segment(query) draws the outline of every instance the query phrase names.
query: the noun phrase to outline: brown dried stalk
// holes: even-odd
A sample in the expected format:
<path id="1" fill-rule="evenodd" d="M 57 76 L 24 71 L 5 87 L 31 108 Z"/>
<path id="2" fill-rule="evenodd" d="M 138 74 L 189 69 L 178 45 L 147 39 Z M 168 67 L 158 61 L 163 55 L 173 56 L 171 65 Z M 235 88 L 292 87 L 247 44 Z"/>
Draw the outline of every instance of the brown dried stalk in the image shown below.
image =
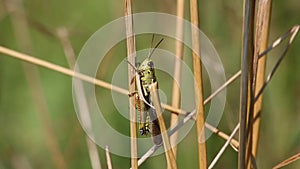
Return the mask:
<path id="1" fill-rule="evenodd" d="M 239 122 L 233 131 L 228 139 L 218 153 L 214 159 L 211 163 L 209 167 L 208 168 L 208 169 L 212 169 L 219 159 L 224 152 L 226 148 L 230 143 L 230 141 L 231 141 L 238 130 L 240 125 L 239 126 Z"/>
<path id="2" fill-rule="evenodd" d="M 55 33 L 52 31 L 48 30 L 53 35 L 58 38 L 64 50 L 65 56 L 71 69 L 76 69 L 76 71 L 80 72 L 79 67 L 75 68 L 76 59 L 75 55 L 74 48 L 73 48 L 69 38 L 69 34 L 66 28 L 62 27 L 63 28 L 58 28 Z M 83 123 L 92 128 L 91 123 L 90 111 L 87 104 L 87 100 L 86 95 L 84 91 L 83 85 L 81 81 L 78 81 L 74 87 L 76 98 L 80 102 L 79 106 L 81 111 L 78 112 L 81 114 L 81 117 L 87 117 L 82 119 L 86 119 Z M 100 160 L 98 153 L 97 146 L 91 139 L 86 136 L 86 141 L 89 153 L 89 155 L 91 163 L 93 169 L 101 169 L 101 165 Z M 78 139 L 71 139 L 73 141 Z M 79 131 L 77 130 L 75 129 L 75 131 Z"/>
<path id="3" fill-rule="evenodd" d="M 169 169 L 177 169 L 176 159 L 175 158 L 169 141 L 169 137 L 167 131 L 163 116 L 162 117 L 162 112 L 159 95 L 158 94 L 158 86 L 157 81 L 149 86 L 151 98 L 152 98 L 153 103 L 158 120 L 161 132 L 161 136 L 162 136 L 165 153 L 167 161 L 167 165 Z"/>
<path id="4" fill-rule="evenodd" d="M 297 154 L 285 160 L 277 165 L 272 168 L 274 169 L 278 169 L 290 164 L 291 163 L 296 161 L 300 159 L 300 153 Z"/>
<path id="5" fill-rule="evenodd" d="M 192 23 L 194 27 L 192 29 L 192 36 L 193 58 L 194 79 L 195 95 L 195 102 L 197 114 L 196 117 L 196 122 L 198 149 L 198 158 L 199 168 L 202 169 L 206 169 L 207 167 L 207 158 L 206 149 L 205 132 L 204 127 L 205 123 L 204 106 L 203 90 L 202 73 L 202 69 L 200 57 L 200 38 L 199 31 L 195 29 L 199 27 L 198 6 L 198 0 L 191 0 L 190 3 L 190 7 L 191 23 Z"/>
<path id="6" fill-rule="evenodd" d="M 172 106 L 176 108 L 180 108 L 180 92 L 181 66 L 181 62 L 183 55 L 183 45 L 181 41 L 177 40 L 176 43 L 176 56 L 177 58 L 175 62 L 174 69 L 174 74 L 173 78 L 174 78 L 173 82 L 172 101 Z M 183 39 L 183 23 L 182 19 L 184 18 L 184 0 L 177 0 L 177 14 L 178 20 L 177 18 L 176 32 L 177 36 L 179 39 Z M 170 138 L 170 140 L 172 148 L 175 158 L 176 158 L 177 150 L 177 146 L 176 141 L 177 143 L 178 132 L 175 132 Z M 172 113 L 171 116 L 170 128 L 171 128 L 175 127 L 178 123 L 178 114 Z"/>
<path id="7" fill-rule="evenodd" d="M 109 151 L 109 149 L 107 145 L 105 149 L 106 154 L 106 158 L 108 169 L 112 169 L 112 165 L 110 156 Z"/>
<path id="8" fill-rule="evenodd" d="M 135 41 L 133 27 L 132 6 L 132 1 L 130 0 L 125 0 L 125 5 L 124 9 L 125 17 L 126 35 L 127 39 L 126 38 L 127 46 L 127 59 L 130 64 L 128 64 L 128 81 L 129 91 L 135 91 L 135 83 L 131 83 L 134 78 L 135 74 L 135 70 L 129 65 L 135 65 L 135 55 L 136 51 L 135 46 Z M 130 111 L 130 133 L 131 141 L 130 139 L 131 153 L 131 168 L 133 169 L 137 169 L 138 167 L 137 158 L 138 154 L 137 147 L 137 128 L 135 120 L 136 116 L 135 102 L 135 98 L 133 97 L 129 97 Z"/>
<path id="9" fill-rule="evenodd" d="M 258 54 L 265 50 L 267 47 L 268 43 L 269 31 L 271 11 L 271 0 L 259 0 L 258 3 L 257 15 L 256 28 L 255 44 L 254 55 L 254 66 L 255 66 L 253 70 L 255 71 L 253 77 L 255 78 L 254 80 L 254 84 L 255 94 L 257 94 L 259 89 L 263 86 L 264 81 L 265 77 L 265 72 L 266 56 L 264 56 L 260 59 L 258 58 Z M 262 104 L 263 96 L 261 95 L 257 101 L 254 104 L 252 131 L 252 154 L 255 159 L 257 152 L 259 139 L 260 127 L 260 120 L 262 108 Z"/>
<path id="10" fill-rule="evenodd" d="M 86 139 L 88 150 L 91 163 L 92 169 L 101 169 L 101 165 L 99 156 L 97 148 L 97 146 L 90 138 L 86 136 Z"/>

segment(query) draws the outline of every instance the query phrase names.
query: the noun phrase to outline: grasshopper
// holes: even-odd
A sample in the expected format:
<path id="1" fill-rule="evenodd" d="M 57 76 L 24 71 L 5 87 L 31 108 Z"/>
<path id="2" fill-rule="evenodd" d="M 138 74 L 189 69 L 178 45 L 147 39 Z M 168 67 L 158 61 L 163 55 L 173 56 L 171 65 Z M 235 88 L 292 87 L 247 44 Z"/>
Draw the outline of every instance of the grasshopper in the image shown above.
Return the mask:
<path id="1" fill-rule="evenodd" d="M 132 95 L 137 94 L 136 97 L 136 106 L 139 112 L 139 131 L 141 135 L 147 135 L 151 133 L 153 137 L 153 142 L 157 145 L 161 145 L 162 141 L 160 134 L 161 133 L 158 121 L 156 115 L 155 109 L 153 105 L 151 105 L 151 99 L 149 87 L 152 83 L 156 82 L 155 70 L 153 60 L 152 62 L 151 57 L 156 48 L 158 47 L 163 40 L 162 38 L 151 51 L 150 49 L 148 56 L 141 64 L 137 64 L 137 68 L 129 63 L 136 71 L 135 81 L 136 81 L 137 92 L 130 93 L 129 96 L 134 96 Z M 152 47 L 154 36 L 153 34 L 151 45 Z M 151 127 L 150 129 L 150 125 L 151 123 Z"/>

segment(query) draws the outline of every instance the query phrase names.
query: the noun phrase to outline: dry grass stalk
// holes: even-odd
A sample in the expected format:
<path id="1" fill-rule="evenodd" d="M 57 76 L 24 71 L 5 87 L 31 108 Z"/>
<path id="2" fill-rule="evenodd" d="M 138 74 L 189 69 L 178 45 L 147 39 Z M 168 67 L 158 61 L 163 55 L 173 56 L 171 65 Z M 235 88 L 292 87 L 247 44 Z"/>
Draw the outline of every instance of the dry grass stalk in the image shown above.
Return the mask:
<path id="1" fill-rule="evenodd" d="M 252 82 L 253 54 L 253 36 L 254 20 L 255 0 L 245 0 L 244 3 L 243 26 L 243 42 L 241 59 L 242 63 L 241 62 L 242 72 L 241 84 L 240 107 L 240 113 L 239 120 L 240 124 L 239 137 L 239 143 L 238 167 L 240 169 L 245 169 L 250 158 L 247 155 L 247 144 L 248 146 L 247 137 L 247 126 L 249 118 L 249 109 L 252 96 L 251 87 Z"/>
<path id="2" fill-rule="evenodd" d="M 2 46 L 0 46 L 0 53 L 2 53 L 24 61 L 36 65 L 47 68 L 69 76 L 74 77 L 79 79 L 90 83 L 95 85 L 100 86 L 109 90 L 112 90 L 119 93 L 126 95 L 128 95 L 128 90 L 112 85 L 109 83 L 91 77 L 66 68 L 40 59 L 34 57 L 29 55 L 25 54 L 6 48 Z M 177 110 L 180 112 L 182 112 L 182 110 Z"/>
<path id="3" fill-rule="evenodd" d="M 256 57 L 254 60 L 254 64 L 260 63 L 260 59 L 265 59 L 267 53 L 276 47 L 287 38 L 290 37 L 289 40 L 284 49 L 281 53 L 277 61 L 271 70 L 266 79 L 267 80 L 262 79 L 262 82 L 259 82 L 259 87 L 254 84 L 259 81 L 261 80 L 259 80 L 254 78 L 253 84 L 253 91 L 255 87 L 255 95 L 251 97 L 251 102 L 250 109 L 249 111 L 253 110 L 253 107 L 260 98 L 264 90 L 269 83 L 275 73 L 288 50 L 290 45 L 293 43 L 294 39 L 298 32 L 300 28 L 300 25 L 295 25 L 288 31 L 280 37 L 274 41 L 271 45 L 267 47 L 263 47 L 258 48 L 260 46 L 258 45 L 257 50 L 261 50 L 261 48 L 263 48 L 266 50 L 262 51 L 257 51 Z M 257 149 L 257 144 L 253 143 L 256 147 L 253 147 L 256 149 L 251 151 L 252 145 L 249 145 L 248 149 L 249 157 L 250 158 L 249 162 L 247 166 L 248 168 L 255 167 L 256 165 L 255 156 Z M 259 114 L 253 115 L 253 114 L 249 117 L 248 126 L 248 131 L 250 135 L 248 142 L 249 144 L 253 140 L 251 130 L 251 126 L 256 119 L 259 118 Z M 265 27 L 264 24 L 260 24 L 263 28 L 258 28 L 258 32 L 262 31 L 264 33 L 268 32 Z M 254 76 L 252 77 L 258 77 L 258 75 L 256 75 L 256 69 L 254 66 Z M 264 41 L 268 38 L 263 38 L 259 41 Z M 258 65 L 257 71 L 259 71 L 259 66 L 261 65 Z M 258 135 L 258 132 L 253 134 Z M 250 161 L 251 161 L 252 165 L 251 167 Z M 264 36 L 262 37 L 266 36 L 268 35 L 262 35 Z M 263 76 L 265 75 L 261 75 L 259 76 Z M 257 53 L 260 52 L 259 54 Z"/>
<path id="4" fill-rule="evenodd" d="M 195 102 L 197 114 L 196 117 L 196 121 L 198 149 L 198 158 L 199 168 L 202 169 L 206 169 L 207 167 L 207 156 L 206 151 L 205 132 L 204 127 L 205 123 L 204 106 L 203 92 L 202 73 L 202 69 L 200 57 L 200 39 L 199 31 L 195 28 L 199 28 L 198 6 L 198 0 L 191 0 L 190 3 L 190 9 L 191 23 L 195 26 L 192 28 L 192 32 L 193 62 L 194 76 L 195 98 Z"/>
<path id="5" fill-rule="evenodd" d="M 269 83 L 279 66 L 281 62 L 286 54 L 288 50 L 299 30 L 300 26 L 300 25 L 294 25 L 289 31 L 284 34 L 279 38 L 275 41 L 269 46 L 261 53 L 256 57 L 259 59 L 265 56 L 266 56 L 267 53 L 277 46 L 285 39 L 290 36 L 289 40 L 284 49 L 281 53 L 277 61 L 271 70 L 266 79 L 262 84 L 262 86 L 258 89 L 257 89 L 255 97 L 253 99 L 253 103 L 257 103 L 255 102 L 258 101 L 264 90 Z M 252 153 L 251 155 L 251 159 L 252 167 L 251 164 L 248 164 L 248 168 L 257 168 L 255 158 Z M 253 119 L 255 119 L 258 117 L 254 116 Z"/>
<path id="6" fill-rule="evenodd" d="M 91 163 L 92 169 L 101 169 L 101 164 L 99 158 L 100 160 L 97 148 L 97 145 L 88 137 L 86 137 L 86 140 L 88 148 L 89 155 Z"/>
<path id="7" fill-rule="evenodd" d="M 290 36 L 289 40 L 284 49 L 281 53 L 277 61 L 271 70 L 267 77 L 264 81 L 262 85 L 258 90 L 257 88 L 256 95 L 252 98 L 251 102 L 254 103 L 250 106 L 254 105 L 258 100 L 262 94 L 267 85 L 268 85 L 279 66 L 281 62 L 286 54 L 288 50 L 299 30 L 300 26 L 300 25 L 294 25 L 289 31 L 284 34 L 279 38 L 275 41 L 262 52 L 257 56 L 257 59 L 261 59 L 262 57 L 266 56 L 266 54 L 274 48 L 278 46 L 282 41 Z M 255 168 L 256 167 L 256 163 L 255 158 L 251 152 L 253 151 L 250 152 L 249 151 L 250 160 L 252 164 L 252 167 L 249 161 L 248 165 L 248 168 L 254 167 Z M 251 128 L 248 130 L 251 135 L 251 129 L 252 121 L 249 121 L 248 127 Z M 252 137 L 249 137 L 249 143 L 251 143 L 252 139 Z M 257 117 L 253 116 L 249 119 L 252 120 L 251 118 L 256 119 Z M 251 144 L 248 149 L 250 151 L 251 149 Z M 251 111 L 251 107 L 250 108 L 250 113 Z"/>
<path id="8" fill-rule="evenodd" d="M 174 78 L 173 82 L 172 101 L 172 106 L 176 108 L 180 108 L 180 92 L 181 66 L 181 62 L 183 55 L 183 45 L 181 41 L 177 40 L 176 43 L 176 56 L 177 58 L 175 62 L 174 69 L 174 74 L 173 78 Z M 179 39 L 183 39 L 183 23 L 181 19 L 185 18 L 184 17 L 184 0 L 177 0 L 177 17 L 178 17 L 176 25 L 176 32 L 177 36 Z M 175 158 L 176 158 L 177 151 L 177 147 L 176 142 L 177 142 L 178 132 L 175 132 L 170 138 L 170 140 L 172 148 Z M 178 114 L 172 113 L 171 116 L 170 128 L 172 128 L 178 124 Z"/>
<path id="9" fill-rule="evenodd" d="M 73 69 L 75 68 L 76 59 L 74 50 L 69 39 L 68 30 L 64 27 L 60 28 L 58 28 L 55 34 L 53 31 L 47 30 L 53 33 L 51 34 L 53 35 L 59 39 L 62 46 L 67 60 L 70 68 Z M 86 95 L 84 91 L 83 84 L 79 80 L 74 87 L 75 93 L 74 93 L 80 103 L 80 104 L 77 105 L 81 107 L 78 109 L 82 111 L 79 112 L 81 117 L 87 117 L 82 119 L 89 119 L 83 122 L 83 123 L 89 127 L 87 128 L 92 128 L 91 119 L 89 115 L 90 115 L 90 111 L 87 104 L 87 100 Z M 88 147 L 89 155 L 91 163 L 93 169 L 101 169 L 101 165 L 96 144 L 89 138 L 86 135 L 86 142 Z M 80 72 L 81 71 L 77 68 L 76 67 L 76 71 Z M 71 141 L 75 140 L 77 139 L 71 139 Z M 79 130 L 75 129 L 75 132 Z M 73 144 L 69 144 L 67 145 L 71 145 Z"/>
<path id="10" fill-rule="evenodd" d="M 39 75 L 37 68 L 30 65 L 26 63 L 23 63 L 24 72 L 33 98 L 33 101 L 42 124 L 46 139 L 46 142 L 53 161 L 58 169 L 64 169 L 68 167 L 65 161 L 59 146 L 58 140 L 55 134 L 53 124 L 50 117 L 46 100 L 42 91 Z M 11 15 L 14 32 L 17 40 L 18 46 L 21 50 L 32 54 L 32 47 L 30 39 L 29 28 L 28 23 L 25 12 L 23 8 L 22 1 L 5 1 L 7 10 Z"/>
<path id="11" fill-rule="evenodd" d="M 212 169 L 219 159 L 224 152 L 227 147 L 230 143 L 230 142 L 238 130 L 240 126 L 239 124 L 239 122 L 233 131 L 228 139 L 218 153 L 208 168 L 208 169 Z"/>
<path id="12" fill-rule="evenodd" d="M 224 133 L 215 128 L 212 128 L 212 126 L 206 123 L 205 122 L 205 127 L 210 130 L 215 134 L 224 139 L 225 140 L 229 140 L 229 139 L 230 135 L 229 137 L 226 133 Z M 230 144 L 233 148 L 234 150 L 238 151 L 239 147 L 239 142 L 233 138 L 231 139 L 230 140 Z"/>
<path id="13" fill-rule="evenodd" d="M 158 120 L 161 132 L 161 135 L 163 140 L 163 144 L 167 161 L 167 165 L 169 169 L 177 169 L 176 159 L 175 159 L 169 140 L 169 138 L 164 120 L 161 107 L 160 100 L 158 93 L 158 86 L 157 81 L 149 86 L 151 97 L 154 105 Z"/>
<path id="14" fill-rule="evenodd" d="M 75 69 L 76 59 L 74 48 L 73 48 L 69 38 L 69 34 L 67 29 L 65 27 L 61 27 L 56 29 L 56 33 L 53 33 L 59 40 L 63 48 L 65 56 L 67 60 L 68 64 L 71 69 Z"/>
<path id="15" fill-rule="evenodd" d="M 112 169 L 112 164 L 109 152 L 109 149 L 107 145 L 105 149 L 106 154 L 106 158 L 108 169 Z"/>
<path id="16" fill-rule="evenodd" d="M 215 96 L 229 85 L 241 75 L 241 70 L 240 70 L 236 73 L 230 78 L 221 86 L 206 99 L 204 101 L 204 105 L 205 105 L 209 102 L 210 102 L 213 97 L 215 97 Z M 205 127 L 222 138 L 225 138 L 223 139 L 228 140 L 229 138 L 229 136 L 216 128 L 207 123 L 205 123 Z M 239 146 L 239 142 L 232 138 L 230 143 L 232 147 L 236 150 L 238 150 Z"/>
<path id="17" fill-rule="evenodd" d="M 130 0 L 125 0 L 124 12 L 125 18 L 126 34 L 127 40 L 126 38 L 127 46 L 127 58 L 129 63 L 133 65 L 135 65 L 135 55 L 136 51 L 135 44 L 135 40 L 133 28 L 132 6 L 132 1 Z M 130 111 L 130 134 L 131 140 L 130 139 L 131 154 L 131 167 L 132 169 L 136 169 L 138 168 L 137 155 L 138 157 L 137 144 L 137 128 L 135 120 L 136 116 L 135 102 L 135 98 L 133 97 L 129 97 Z M 131 92 L 135 91 L 135 83 L 131 83 L 134 78 L 135 74 L 135 70 L 128 64 L 128 81 L 129 91 L 132 91 Z"/>
<path id="18" fill-rule="evenodd" d="M 265 50 L 267 48 L 268 42 L 270 22 L 271 10 L 271 0 L 259 0 L 258 3 L 256 29 L 254 56 L 254 71 L 255 82 L 254 80 L 255 95 L 257 94 L 259 89 L 263 86 L 264 82 L 265 74 L 266 56 L 264 56 L 260 59 L 258 58 L 258 54 Z M 255 158 L 257 154 L 258 145 L 259 139 L 261 115 L 262 107 L 262 103 L 263 97 L 262 94 L 254 104 L 253 118 L 252 135 L 252 154 Z"/>
<path id="19" fill-rule="evenodd" d="M 256 102 L 261 95 L 268 84 L 278 68 L 280 64 L 287 52 L 289 48 L 289 47 L 293 42 L 300 28 L 300 25 L 295 25 L 287 32 L 275 41 L 264 51 L 258 56 L 259 58 L 263 57 L 263 56 L 274 48 L 278 46 L 283 40 L 290 36 L 289 40 L 284 49 L 281 53 L 277 61 L 268 75 L 263 85 L 258 91 L 256 95 L 255 94 L 254 102 Z"/>
<path id="20" fill-rule="evenodd" d="M 278 169 L 288 165 L 300 159 L 300 153 L 297 154 L 285 160 L 277 165 L 272 168 L 274 169 Z"/>
<path id="21" fill-rule="evenodd" d="M 160 146 L 159 144 L 159 146 L 155 144 L 154 143 L 154 147 L 153 145 L 141 158 L 139 158 L 138 162 L 138 166 L 139 166 L 145 162 Z"/>

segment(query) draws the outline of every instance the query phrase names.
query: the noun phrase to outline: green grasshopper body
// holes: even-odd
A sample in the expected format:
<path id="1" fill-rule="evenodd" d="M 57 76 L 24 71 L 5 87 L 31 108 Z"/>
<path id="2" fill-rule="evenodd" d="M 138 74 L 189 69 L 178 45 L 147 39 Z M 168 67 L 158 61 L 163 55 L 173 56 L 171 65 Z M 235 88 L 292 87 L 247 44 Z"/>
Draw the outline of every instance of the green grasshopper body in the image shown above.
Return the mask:
<path id="1" fill-rule="evenodd" d="M 139 131 L 141 135 L 147 135 L 150 133 L 152 134 L 153 142 L 157 145 L 161 144 L 162 140 L 160 134 L 161 133 L 158 121 L 156 114 L 155 109 L 150 103 L 151 103 L 151 99 L 149 87 L 152 83 L 156 82 L 156 79 L 154 65 L 153 61 L 150 58 L 152 54 L 154 51 L 162 41 L 164 39 L 161 39 L 152 51 L 151 50 L 148 56 L 141 64 L 136 67 L 134 67 L 136 71 L 136 87 L 137 87 L 136 106 L 140 114 L 139 119 L 140 117 L 139 124 Z M 151 123 L 151 127 L 150 129 L 150 125 Z"/>
<path id="2" fill-rule="evenodd" d="M 148 135 L 150 132 L 150 123 L 151 125 L 151 135 L 152 133 L 154 143 L 158 145 L 161 144 L 160 129 L 155 110 L 152 106 L 153 105 L 148 105 L 151 103 L 149 85 L 157 81 L 156 80 L 155 71 L 153 62 L 150 58 L 146 58 L 138 68 L 137 70 L 138 70 L 136 78 L 138 91 L 138 94 L 136 102 L 137 102 L 137 107 L 140 113 L 139 131 L 141 135 Z M 143 99 L 140 98 L 143 97 Z"/>

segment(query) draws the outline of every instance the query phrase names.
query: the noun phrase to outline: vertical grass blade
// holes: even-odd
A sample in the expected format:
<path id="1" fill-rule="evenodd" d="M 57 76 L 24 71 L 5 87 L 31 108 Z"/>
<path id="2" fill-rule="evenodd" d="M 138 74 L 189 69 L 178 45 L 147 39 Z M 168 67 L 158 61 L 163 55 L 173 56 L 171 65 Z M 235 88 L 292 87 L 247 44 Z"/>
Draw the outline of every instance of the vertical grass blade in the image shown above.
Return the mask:
<path id="1" fill-rule="evenodd" d="M 190 3 L 190 9 L 191 23 L 193 24 L 192 33 L 193 61 L 194 77 L 195 97 L 196 113 L 197 111 L 196 120 L 197 135 L 198 151 L 198 158 L 199 168 L 202 169 L 206 169 L 207 167 L 207 158 L 206 149 L 205 132 L 204 127 L 205 123 L 204 106 L 203 89 L 202 74 L 202 68 L 200 56 L 198 56 L 198 54 L 200 55 L 200 39 L 199 31 L 194 28 L 199 28 L 198 4 L 198 0 L 191 0 Z"/>
<path id="2" fill-rule="evenodd" d="M 259 59 L 258 54 L 265 50 L 267 48 L 268 42 L 270 22 L 271 12 L 271 0 L 259 0 L 258 3 L 257 15 L 256 28 L 255 42 L 254 57 L 254 76 L 255 80 L 254 81 L 255 95 L 257 94 L 258 90 L 264 85 L 265 74 L 266 56 L 263 57 Z M 252 154 L 255 158 L 257 154 L 258 145 L 259 139 L 261 115 L 262 107 L 262 103 L 263 97 L 262 94 L 254 104 L 253 118 L 252 135 Z"/>
<path id="3" fill-rule="evenodd" d="M 53 32 L 51 33 L 58 38 L 64 50 L 65 56 L 68 62 L 70 68 L 78 72 L 80 72 L 79 68 L 77 67 L 75 68 L 76 61 L 75 52 L 70 41 L 68 32 L 66 28 L 64 27 L 56 29 L 56 33 L 53 33 L 54 32 L 49 30 L 49 32 Z M 76 98 L 81 103 L 77 105 L 81 108 L 79 108 L 79 112 L 82 117 L 86 117 L 84 123 L 88 126 L 90 126 L 87 128 L 92 128 L 91 119 L 90 114 L 91 114 L 89 109 L 88 102 L 83 86 L 82 82 L 78 81 L 74 87 Z M 101 169 L 101 165 L 100 160 L 98 153 L 97 146 L 87 135 L 86 137 L 86 141 L 88 149 L 90 159 L 92 168 L 95 169 Z M 76 139 L 78 138 L 73 138 Z"/>
<path id="4" fill-rule="evenodd" d="M 243 26 L 243 40 L 241 60 L 241 67 L 242 71 L 241 80 L 241 86 L 239 118 L 240 125 L 239 136 L 239 143 L 240 149 L 239 147 L 238 162 L 238 169 L 245 169 L 248 161 L 248 157 L 246 157 L 247 151 L 247 123 L 249 115 L 248 107 L 250 103 L 252 96 L 251 88 L 250 86 L 252 81 L 253 55 L 253 38 L 254 20 L 255 0 L 244 0 Z"/>
<path id="5" fill-rule="evenodd" d="M 133 65 L 135 65 L 135 52 L 136 54 L 135 41 L 133 27 L 132 6 L 132 1 L 130 0 L 125 0 L 125 12 L 124 10 L 125 16 L 126 35 L 127 39 L 126 38 L 127 46 L 127 58 L 129 63 Z M 137 128 L 135 120 L 136 116 L 135 102 L 135 98 L 133 97 L 129 97 L 130 113 L 130 133 L 131 141 L 130 139 L 131 155 L 131 167 L 132 169 L 136 169 L 138 168 L 137 155 Z M 135 83 L 131 83 L 133 78 L 134 78 L 135 72 L 135 71 L 132 66 L 131 67 L 128 63 L 128 81 L 129 91 L 131 92 L 135 91 Z"/>
<path id="6" fill-rule="evenodd" d="M 181 62 L 183 55 L 183 45 L 181 41 L 177 39 L 176 44 L 176 55 L 177 59 L 175 60 L 173 80 L 172 102 L 172 106 L 176 108 L 180 108 L 180 91 L 181 71 Z M 176 25 L 176 32 L 177 36 L 179 39 L 183 39 L 183 26 L 184 10 L 184 0 L 177 0 L 177 17 L 178 17 Z M 176 158 L 177 151 L 177 147 L 176 143 L 178 135 L 178 131 L 170 137 L 170 140 L 172 148 L 175 158 Z M 171 128 L 175 127 L 178 123 L 178 114 L 174 113 L 171 114 L 171 119 L 170 126 Z"/>
<path id="7" fill-rule="evenodd" d="M 86 135 L 86 139 L 88 150 L 89 156 L 90 158 L 92 169 L 102 169 L 101 166 L 100 160 L 97 148 L 97 145 L 87 136 Z"/>
<path id="8" fill-rule="evenodd" d="M 112 169 L 112 164 L 109 152 L 109 149 L 107 145 L 105 149 L 106 154 L 106 158 L 108 169 Z"/>
<path id="9" fill-rule="evenodd" d="M 156 112 L 160 128 L 164 146 L 167 163 L 168 169 L 177 169 L 176 159 L 175 159 L 170 143 L 169 138 L 164 120 L 162 113 L 162 111 L 159 97 L 158 92 L 158 86 L 157 82 L 155 82 L 149 86 L 150 92 L 151 97 L 155 108 L 155 112 Z"/>
<path id="10" fill-rule="evenodd" d="M 278 59 L 273 67 L 269 73 L 261 88 L 258 90 L 256 96 L 255 94 L 254 102 L 256 102 L 263 92 L 275 73 L 283 59 L 286 54 L 288 50 L 290 45 L 293 43 L 294 39 L 298 32 L 300 28 L 300 25 L 296 25 L 291 28 L 291 29 L 278 39 L 270 46 L 264 51 L 259 55 L 259 59 L 262 55 L 263 56 L 272 49 L 276 47 L 278 45 L 286 38 L 289 36 L 290 36 L 289 40 L 285 47 L 281 53 Z"/>

